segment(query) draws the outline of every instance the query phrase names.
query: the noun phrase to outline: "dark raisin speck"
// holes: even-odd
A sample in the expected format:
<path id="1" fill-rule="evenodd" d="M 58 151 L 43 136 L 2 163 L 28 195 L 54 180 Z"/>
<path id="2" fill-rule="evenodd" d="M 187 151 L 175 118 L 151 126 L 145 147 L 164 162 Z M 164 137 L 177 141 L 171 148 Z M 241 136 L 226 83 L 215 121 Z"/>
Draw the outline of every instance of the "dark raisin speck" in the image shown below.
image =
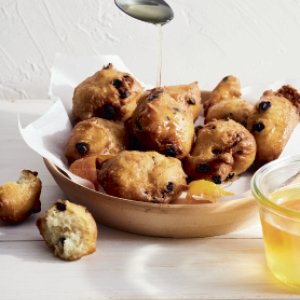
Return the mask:
<path id="1" fill-rule="evenodd" d="M 218 149 L 214 149 L 213 148 L 212 153 L 216 155 L 220 155 L 222 152 L 222 150 Z"/>
<path id="2" fill-rule="evenodd" d="M 76 143 L 75 146 L 77 151 L 80 155 L 84 155 L 87 154 L 88 150 L 89 152 L 89 148 L 88 144 L 81 142 L 80 143 Z"/>
<path id="3" fill-rule="evenodd" d="M 259 123 L 254 124 L 252 128 L 253 131 L 257 132 L 261 132 L 265 127 L 263 123 L 261 122 L 257 122 Z"/>
<path id="4" fill-rule="evenodd" d="M 268 110 L 271 106 L 271 102 L 269 101 L 264 101 L 260 103 L 259 106 L 259 112 L 262 113 Z"/>
<path id="5" fill-rule="evenodd" d="M 122 80 L 116 79 L 112 81 L 113 86 L 117 89 L 120 89 L 122 86 Z"/>
<path id="6" fill-rule="evenodd" d="M 211 171 L 211 169 L 209 165 L 207 164 L 200 164 L 196 167 L 196 171 L 199 173 L 207 173 Z"/>
<path id="7" fill-rule="evenodd" d="M 169 193 L 173 191 L 174 187 L 174 183 L 172 182 L 168 182 L 167 186 L 166 187 L 167 192 L 169 192 Z"/>
<path id="8" fill-rule="evenodd" d="M 221 184 L 221 176 L 217 175 L 219 176 L 214 176 L 213 178 L 213 182 L 216 184 Z"/>
<path id="9" fill-rule="evenodd" d="M 167 146 L 167 147 L 165 151 L 165 155 L 171 157 L 176 157 L 177 153 L 175 149 L 172 145 L 171 145 Z"/>
<path id="10" fill-rule="evenodd" d="M 222 81 L 224 82 L 228 80 L 230 76 L 227 76 L 223 78 Z"/>
<path id="11" fill-rule="evenodd" d="M 104 106 L 101 114 L 103 118 L 110 120 L 115 119 L 116 115 L 116 111 L 114 107 L 111 105 L 108 105 Z"/>
<path id="12" fill-rule="evenodd" d="M 196 104 L 196 100 L 193 98 L 189 98 L 187 101 L 188 104 L 191 105 L 195 105 Z"/>
<path id="13" fill-rule="evenodd" d="M 66 238 L 64 237 L 60 237 L 58 241 L 58 246 L 62 248 L 64 247 L 64 245 Z"/>
<path id="14" fill-rule="evenodd" d="M 119 90 L 120 99 L 125 99 L 129 96 L 129 92 L 126 90 Z"/>
<path id="15" fill-rule="evenodd" d="M 58 202 L 54 205 L 56 205 L 56 209 L 59 211 L 65 211 L 66 209 L 66 204 L 61 202 Z"/>

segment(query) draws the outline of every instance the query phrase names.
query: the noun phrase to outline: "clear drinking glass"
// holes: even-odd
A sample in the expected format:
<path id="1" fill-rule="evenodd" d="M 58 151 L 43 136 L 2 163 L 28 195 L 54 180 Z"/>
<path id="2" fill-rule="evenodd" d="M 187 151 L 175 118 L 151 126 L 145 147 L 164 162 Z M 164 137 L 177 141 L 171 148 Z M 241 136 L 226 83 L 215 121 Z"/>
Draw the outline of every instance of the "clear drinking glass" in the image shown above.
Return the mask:
<path id="1" fill-rule="evenodd" d="M 292 287 L 300 291 L 300 155 L 297 155 L 283 159 L 279 159 L 268 164 L 259 169 L 254 175 L 252 179 L 251 186 L 252 192 L 259 204 L 259 210 L 263 233 L 266 259 L 268 266 L 271 271 L 279 280 Z"/>

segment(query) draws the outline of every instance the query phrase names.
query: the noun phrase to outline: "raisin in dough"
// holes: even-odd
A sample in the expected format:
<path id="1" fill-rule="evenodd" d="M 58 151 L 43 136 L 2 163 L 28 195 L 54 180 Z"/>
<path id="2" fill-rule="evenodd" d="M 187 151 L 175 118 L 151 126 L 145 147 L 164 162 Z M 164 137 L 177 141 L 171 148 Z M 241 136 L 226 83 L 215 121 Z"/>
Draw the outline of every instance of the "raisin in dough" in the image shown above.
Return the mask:
<path id="1" fill-rule="evenodd" d="M 170 157 L 166 157 L 156 152 L 124 151 L 116 156 L 103 162 L 98 172 L 98 179 L 100 184 L 108 194 L 118 197 L 141 201 L 149 202 L 168 203 L 174 201 L 178 196 L 186 187 L 186 175 L 182 168 L 181 163 L 178 159 Z"/>
<path id="2" fill-rule="evenodd" d="M 58 200 L 53 206 L 49 208 L 44 215 L 37 220 L 37 226 L 43 238 L 54 254 L 56 256 L 64 260 L 68 260 L 70 261 L 80 259 L 82 256 L 90 254 L 96 251 L 97 227 L 94 219 L 85 207 L 72 203 L 67 200 Z"/>
<path id="3" fill-rule="evenodd" d="M 187 174 L 193 179 L 203 179 L 210 180 L 218 184 L 244 172 L 251 166 L 255 158 L 256 152 L 256 143 L 254 138 L 250 132 L 243 126 L 233 120 L 213 120 L 198 130 L 195 144 L 191 153 L 184 161 L 184 168 Z"/>
<path id="4" fill-rule="evenodd" d="M 170 95 L 172 97 L 176 100 L 187 105 L 189 109 L 193 115 L 193 119 L 196 120 L 200 114 L 201 108 L 201 93 L 199 89 L 198 82 L 193 82 L 193 83 L 185 85 L 169 86 L 165 87 L 166 90 Z"/>
<path id="5" fill-rule="evenodd" d="M 123 124 L 99 118 L 94 118 L 82 121 L 76 124 L 72 131 L 71 135 L 66 145 L 65 151 L 65 155 L 70 165 L 74 161 L 79 159 L 83 157 L 90 156 L 95 154 L 100 155 L 114 155 L 120 152 L 125 149 L 125 132 Z"/>
<path id="6" fill-rule="evenodd" d="M 252 132 L 256 140 L 257 146 L 257 154 L 256 161 L 258 166 L 275 159 L 279 157 L 283 150 L 299 120 L 299 114 L 295 105 L 288 99 L 282 96 L 282 91 L 277 95 L 272 91 L 266 91 L 256 105 L 253 115 L 249 119 L 248 129 Z"/>
<path id="7" fill-rule="evenodd" d="M 135 108 L 138 99 L 143 90 L 142 86 L 129 74 L 114 69 L 111 63 L 100 71 L 96 72 L 93 76 L 89 77 L 77 86 L 74 91 L 72 112 L 75 122 L 95 117 L 99 117 L 111 120 L 120 120 L 124 121 L 130 117 Z"/>
<path id="8" fill-rule="evenodd" d="M 133 148 L 141 150 L 151 150 L 159 152 L 163 154 L 181 159 L 187 155 L 190 151 L 193 139 L 194 133 L 193 116 L 186 104 L 178 101 L 171 97 L 165 88 L 155 88 L 144 93 L 140 100 L 136 109 L 133 114 L 131 119 L 126 122 L 126 127 L 133 145 Z"/>

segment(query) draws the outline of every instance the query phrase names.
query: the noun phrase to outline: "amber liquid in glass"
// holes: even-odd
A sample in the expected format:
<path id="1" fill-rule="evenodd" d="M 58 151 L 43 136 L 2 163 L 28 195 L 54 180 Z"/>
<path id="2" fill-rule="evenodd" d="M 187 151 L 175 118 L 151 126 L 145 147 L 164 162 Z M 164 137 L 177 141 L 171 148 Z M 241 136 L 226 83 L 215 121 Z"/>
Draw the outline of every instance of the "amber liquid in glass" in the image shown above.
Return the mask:
<path id="1" fill-rule="evenodd" d="M 300 292 L 300 218 L 285 218 L 275 214 L 261 211 L 261 218 L 264 237 L 265 249 L 267 262 L 269 267 L 275 276 L 286 284 L 298 289 Z M 300 186 L 294 188 L 277 191 L 271 194 L 271 200 L 276 203 L 291 210 L 300 212 Z"/>

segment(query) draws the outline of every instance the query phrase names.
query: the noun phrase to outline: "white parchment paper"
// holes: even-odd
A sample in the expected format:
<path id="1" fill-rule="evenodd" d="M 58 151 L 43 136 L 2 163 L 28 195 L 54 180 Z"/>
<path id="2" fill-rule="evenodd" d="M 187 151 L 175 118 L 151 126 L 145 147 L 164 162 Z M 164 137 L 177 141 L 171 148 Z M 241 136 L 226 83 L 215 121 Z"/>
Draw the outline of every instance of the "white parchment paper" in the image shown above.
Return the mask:
<path id="1" fill-rule="evenodd" d="M 74 88 L 87 77 L 92 75 L 108 63 L 112 63 L 114 67 L 122 71 L 130 72 L 123 62 L 118 56 L 112 55 L 81 57 L 73 57 L 62 55 L 57 55 L 51 73 L 51 80 L 49 90 L 50 97 L 57 100 L 47 113 L 24 128 L 23 128 L 19 121 L 20 132 L 27 145 L 43 157 L 49 160 L 69 175 L 76 182 L 93 188 L 93 185 L 86 180 L 74 175 L 68 171 L 67 161 L 64 156 L 64 150 L 66 142 L 70 135 L 72 127 L 68 115 L 71 109 L 73 92 Z M 277 89 L 284 84 L 289 83 L 300 90 L 300 80 L 291 79 L 293 80 L 282 80 L 269 84 L 260 84 L 242 89 L 243 98 L 253 103 L 257 102 L 264 91 L 268 89 Z M 300 153 L 300 124 L 298 124 L 283 152 L 281 157 Z M 249 190 L 250 186 L 251 173 L 246 173 L 226 188 L 236 194 L 236 197 Z"/>

